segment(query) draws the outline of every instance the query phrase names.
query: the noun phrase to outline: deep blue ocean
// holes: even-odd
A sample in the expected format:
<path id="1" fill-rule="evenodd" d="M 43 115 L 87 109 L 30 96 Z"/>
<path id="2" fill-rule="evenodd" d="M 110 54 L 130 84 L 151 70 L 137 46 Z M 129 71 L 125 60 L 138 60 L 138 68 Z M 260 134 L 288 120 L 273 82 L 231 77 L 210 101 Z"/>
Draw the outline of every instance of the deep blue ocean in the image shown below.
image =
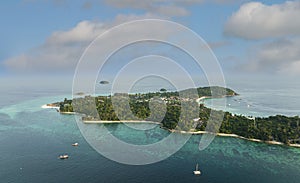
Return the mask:
<path id="1" fill-rule="evenodd" d="M 108 159 L 96 152 L 84 139 L 72 115 L 61 115 L 53 109 L 44 109 L 40 107 L 44 104 L 62 100 L 66 97 L 71 98 L 71 93 L 66 90 L 57 90 L 29 89 L 25 90 L 1 89 L 0 118 L 0 183 L 19 183 L 62 182 L 66 183 L 89 182 L 125 182 L 190 182 L 215 183 L 219 182 L 240 183 L 251 183 L 255 182 L 270 183 L 298 183 L 300 179 L 300 148 L 295 148 L 284 146 L 263 144 L 229 137 L 216 137 L 209 147 L 202 151 L 198 150 L 198 144 L 202 135 L 193 135 L 182 149 L 170 157 L 160 162 L 148 165 L 137 166 L 121 164 Z M 213 99 L 217 100 L 228 100 L 226 110 L 240 114 L 259 116 L 264 116 L 278 114 L 283 114 L 291 116 L 300 114 L 299 108 L 300 98 L 300 88 L 296 85 L 281 85 L 280 87 L 264 86 L 254 84 L 235 83 L 228 85 L 241 95 L 226 99 Z M 130 128 L 123 124 L 114 124 L 105 126 L 117 137 L 131 143 L 148 142 L 154 142 L 164 137 L 167 132 L 159 128 L 153 128 L 148 136 L 143 132 Z M 193 171 L 197 162 L 202 172 L 202 176 L 194 176 Z M 71 157 L 66 160 L 61 160 L 56 157 L 67 152 Z M 78 148 L 70 145 L 75 142 L 79 142 Z M 209 100 L 204 102 L 209 106 Z"/>

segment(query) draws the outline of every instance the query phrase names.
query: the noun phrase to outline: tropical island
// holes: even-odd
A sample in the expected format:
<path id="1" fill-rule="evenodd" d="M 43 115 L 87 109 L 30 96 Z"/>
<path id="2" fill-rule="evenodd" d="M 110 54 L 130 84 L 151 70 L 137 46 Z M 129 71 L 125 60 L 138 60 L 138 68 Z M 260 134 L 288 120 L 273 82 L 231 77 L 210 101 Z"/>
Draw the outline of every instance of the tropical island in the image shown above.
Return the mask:
<path id="1" fill-rule="evenodd" d="M 101 80 L 103 81 L 98 82 L 101 84 L 109 84 L 109 81 Z"/>
<path id="2" fill-rule="evenodd" d="M 112 96 L 89 96 L 79 97 L 72 100 L 66 98 L 61 102 L 57 102 L 49 105 L 59 107 L 59 112 L 69 114 L 78 113 L 82 115 L 82 120 L 87 123 L 92 122 L 99 122 L 103 121 L 120 122 L 125 120 L 129 122 L 136 122 L 138 121 L 160 123 L 161 127 L 172 132 L 177 132 L 197 134 L 209 132 L 206 127 L 210 118 L 214 119 L 218 118 L 222 120 L 221 126 L 215 126 L 220 129 L 218 134 L 223 134 L 223 136 L 229 136 L 242 138 L 254 141 L 258 141 L 276 144 L 284 144 L 292 146 L 300 147 L 300 135 L 299 116 L 289 117 L 280 115 L 265 117 L 252 117 L 240 115 L 236 115 L 231 113 L 212 109 L 206 107 L 198 101 L 205 98 L 232 97 L 238 95 L 236 92 L 228 88 L 215 86 L 213 87 L 200 87 L 196 89 L 197 96 L 193 94 L 192 89 L 183 90 L 179 92 L 175 91 L 169 91 L 162 89 L 157 92 L 141 93 L 132 94 L 116 93 Z M 122 120 L 120 120 L 113 106 L 118 105 L 118 114 L 122 114 Z M 156 113 L 151 115 L 149 104 Z M 181 109 L 184 104 L 186 110 L 182 113 Z M 198 106 L 195 112 L 195 103 L 197 103 Z M 132 112 L 128 113 L 129 108 Z M 129 107 L 125 105 L 129 103 Z M 162 120 L 160 117 L 163 115 Z"/>

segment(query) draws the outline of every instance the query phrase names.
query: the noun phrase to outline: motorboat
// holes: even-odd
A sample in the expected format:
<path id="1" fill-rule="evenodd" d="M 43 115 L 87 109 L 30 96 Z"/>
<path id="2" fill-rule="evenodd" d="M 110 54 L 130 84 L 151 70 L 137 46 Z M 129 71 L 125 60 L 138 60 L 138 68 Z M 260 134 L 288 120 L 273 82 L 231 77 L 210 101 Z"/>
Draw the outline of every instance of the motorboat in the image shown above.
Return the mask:
<path id="1" fill-rule="evenodd" d="M 59 158 L 60 159 L 68 159 L 69 157 L 69 155 L 65 154 L 64 155 L 60 155 Z"/>
<path id="2" fill-rule="evenodd" d="M 198 165 L 197 163 L 195 171 L 193 171 L 194 175 L 200 175 L 201 173 L 201 172 L 198 167 Z"/>
<path id="3" fill-rule="evenodd" d="M 72 144 L 72 146 L 78 146 L 80 144 L 76 142 L 77 143 Z"/>

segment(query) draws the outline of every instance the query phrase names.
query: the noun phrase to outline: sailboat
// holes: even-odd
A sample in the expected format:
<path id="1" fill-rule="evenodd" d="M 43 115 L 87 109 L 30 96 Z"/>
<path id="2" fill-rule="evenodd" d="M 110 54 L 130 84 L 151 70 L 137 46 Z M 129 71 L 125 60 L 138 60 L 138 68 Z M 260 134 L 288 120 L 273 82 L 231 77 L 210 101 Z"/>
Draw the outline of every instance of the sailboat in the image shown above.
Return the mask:
<path id="1" fill-rule="evenodd" d="M 201 173 L 198 168 L 198 164 L 197 163 L 195 171 L 193 171 L 194 175 L 200 175 Z"/>

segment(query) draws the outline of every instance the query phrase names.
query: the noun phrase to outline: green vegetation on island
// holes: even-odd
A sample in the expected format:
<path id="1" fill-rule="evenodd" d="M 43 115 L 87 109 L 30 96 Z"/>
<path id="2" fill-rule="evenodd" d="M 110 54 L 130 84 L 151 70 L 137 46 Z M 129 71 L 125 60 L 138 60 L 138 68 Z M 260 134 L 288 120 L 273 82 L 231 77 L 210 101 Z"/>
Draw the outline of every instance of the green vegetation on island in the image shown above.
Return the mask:
<path id="1" fill-rule="evenodd" d="M 98 82 L 101 84 L 109 84 L 109 81 L 107 81 L 103 80 L 103 81 Z"/>
<path id="2" fill-rule="evenodd" d="M 220 128 L 217 122 L 215 128 L 221 133 L 230 134 L 234 134 L 251 139 L 258 139 L 264 141 L 274 141 L 281 142 L 285 144 L 300 144 L 300 128 L 299 123 L 300 119 L 298 116 L 292 117 L 288 117 L 280 115 L 267 117 L 263 118 L 259 117 L 254 118 L 240 115 L 235 115 L 228 112 L 219 111 L 208 108 L 201 104 L 199 105 L 197 100 L 201 97 L 213 97 L 211 98 L 234 96 L 238 94 L 232 90 L 227 88 L 217 87 L 204 87 L 196 89 L 197 95 L 195 95 L 195 90 L 189 89 L 178 92 L 162 90 L 159 92 L 152 92 L 143 94 L 139 93 L 135 94 L 129 94 L 118 93 L 113 96 L 87 96 L 70 100 L 66 99 L 60 102 L 54 104 L 60 108 L 60 112 L 75 112 L 85 115 L 81 118 L 85 121 L 95 121 L 99 120 L 112 121 L 119 121 L 120 115 L 123 120 L 143 120 L 148 121 L 161 122 L 161 126 L 170 130 L 190 131 L 192 129 L 195 131 L 205 131 L 209 120 L 220 119 L 222 122 Z M 156 112 L 151 115 L 151 110 Z M 184 106 L 184 110 L 180 109 Z"/>

